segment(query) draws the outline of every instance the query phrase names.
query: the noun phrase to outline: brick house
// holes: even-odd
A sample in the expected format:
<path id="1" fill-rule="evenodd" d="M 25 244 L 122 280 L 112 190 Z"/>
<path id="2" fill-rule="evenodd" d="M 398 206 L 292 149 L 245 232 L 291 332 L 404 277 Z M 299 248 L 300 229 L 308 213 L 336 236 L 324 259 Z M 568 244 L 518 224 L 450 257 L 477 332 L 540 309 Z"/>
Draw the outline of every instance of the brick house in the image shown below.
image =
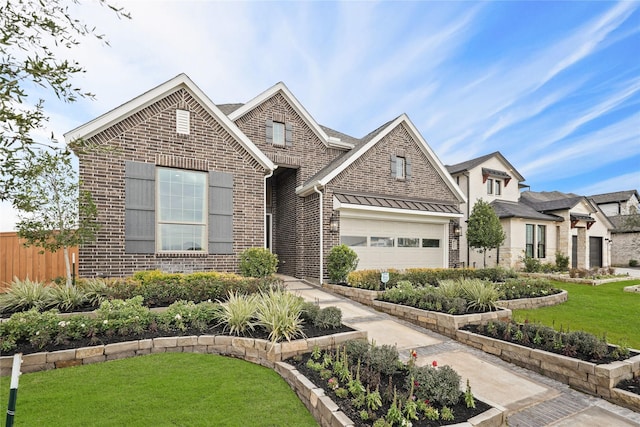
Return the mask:
<path id="1" fill-rule="evenodd" d="M 68 144 L 80 138 L 100 149 L 77 151 L 83 188 L 93 193 L 102 226 L 96 242 L 80 249 L 80 275 L 85 276 L 124 276 L 140 270 L 155 269 L 184 272 L 214 270 L 237 271 L 238 254 L 249 247 L 267 247 L 280 257 L 279 273 L 316 280 L 326 277 L 326 253 L 341 241 L 353 247 L 360 257 L 359 268 L 449 267 L 457 263 L 458 255 L 454 224 L 461 216 L 458 205 L 466 199 L 406 114 L 389 121 L 359 140 L 318 124 L 283 83 L 278 83 L 246 103 L 215 105 L 184 73 L 64 135 Z"/>
<path id="2" fill-rule="evenodd" d="M 539 259 L 542 263 L 554 263 L 556 251 L 568 256 L 572 267 L 588 268 L 609 266 L 611 257 L 610 246 L 612 224 L 603 212 L 589 198 L 570 193 L 521 191 L 529 188 L 524 182 L 524 178 L 500 152 L 495 152 L 457 164 L 446 167 L 469 201 L 461 206 L 465 218 L 461 223 L 462 232 L 460 239 L 460 260 L 467 265 L 483 267 L 483 255 L 467 245 L 466 236 L 466 221 L 471 213 L 474 204 L 480 199 L 489 202 L 500 219 L 506 238 L 499 248 L 489 251 L 487 255 L 487 266 L 500 265 L 508 267 L 521 268 L 524 255 Z"/>

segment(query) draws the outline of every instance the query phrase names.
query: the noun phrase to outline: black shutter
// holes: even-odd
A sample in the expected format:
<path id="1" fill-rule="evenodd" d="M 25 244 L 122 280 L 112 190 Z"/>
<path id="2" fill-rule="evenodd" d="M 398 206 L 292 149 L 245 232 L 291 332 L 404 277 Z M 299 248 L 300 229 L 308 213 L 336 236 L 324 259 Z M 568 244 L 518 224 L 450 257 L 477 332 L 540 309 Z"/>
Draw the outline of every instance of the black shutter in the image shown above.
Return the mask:
<path id="1" fill-rule="evenodd" d="M 273 144 L 273 120 L 267 118 L 266 123 L 266 143 L 269 144 Z"/>
<path id="2" fill-rule="evenodd" d="M 226 173 L 210 171 L 209 176 L 209 234 L 208 238 L 209 242 L 209 254 L 233 254 L 233 175 Z"/>
<path id="3" fill-rule="evenodd" d="M 140 253 L 151 254 L 155 253 L 155 165 L 150 163 L 144 163 L 128 161 L 125 164 L 125 253 Z"/>

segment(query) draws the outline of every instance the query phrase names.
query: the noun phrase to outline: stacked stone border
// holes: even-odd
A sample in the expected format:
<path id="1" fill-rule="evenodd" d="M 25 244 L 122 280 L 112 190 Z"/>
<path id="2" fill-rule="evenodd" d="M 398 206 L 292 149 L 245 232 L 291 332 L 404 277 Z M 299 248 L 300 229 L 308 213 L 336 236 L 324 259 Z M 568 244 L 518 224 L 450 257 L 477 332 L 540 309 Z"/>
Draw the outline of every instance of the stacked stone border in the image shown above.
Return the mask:
<path id="1" fill-rule="evenodd" d="M 459 342 L 497 356 L 506 361 L 541 374 L 566 384 L 573 388 L 608 400 L 615 404 L 629 408 L 636 411 L 640 410 L 640 396 L 614 387 L 617 383 L 640 375 L 640 354 L 623 361 L 618 361 L 607 364 L 597 364 L 541 350 L 531 348 L 466 331 L 459 330 L 455 337 Z"/>
<path id="2" fill-rule="evenodd" d="M 507 321 L 511 319 L 511 309 L 501 309 L 492 312 L 461 315 L 452 315 L 433 311 L 429 311 L 407 306 L 375 300 L 381 291 L 373 291 L 337 285 L 326 285 L 325 283 L 324 287 L 331 291 L 372 307 L 379 311 L 386 313 L 424 328 L 434 331 L 451 338 L 455 338 L 457 330 L 468 325 L 475 325 L 484 324 L 490 321 L 501 320 Z"/>
<path id="3" fill-rule="evenodd" d="M 337 347 L 347 341 L 355 339 L 367 339 L 367 331 L 354 331 L 320 337 L 304 339 L 274 344 L 267 340 L 238 337 L 211 335 L 167 337 L 140 340 L 49 352 L 43 352 L 23 355 L 21 372 L 25 373 L 98 363 L 144 355 L 170 352 L 199 353 L 216 354 L 235 357 L 273 369 L 286 381 L 321 426 L 326 427 L 350 427 L 354 424 L 324 392 L 322 388 L 317 387 L 291 365 L 282 361 L 288 358 L 311 352 L 316 346 L 323 350 Z M 505 418 L 505 409 L 492 408 L 458 426 L 497 427 L 503 425 Z M 0 360 L 0 376 L 10 376 L 14 356 L 2 356 Z"/>
<path id="4" fill-rule="evenodd" d="M 532 309 L 560 304 L 566 302 L 568 298 L 568 291 L 563 290 L 559 293 L 541 297 L 516 299 L 510 300 L 500 300 L 495 303 L 500 307 L 512 310 L 517 309 Z"/>

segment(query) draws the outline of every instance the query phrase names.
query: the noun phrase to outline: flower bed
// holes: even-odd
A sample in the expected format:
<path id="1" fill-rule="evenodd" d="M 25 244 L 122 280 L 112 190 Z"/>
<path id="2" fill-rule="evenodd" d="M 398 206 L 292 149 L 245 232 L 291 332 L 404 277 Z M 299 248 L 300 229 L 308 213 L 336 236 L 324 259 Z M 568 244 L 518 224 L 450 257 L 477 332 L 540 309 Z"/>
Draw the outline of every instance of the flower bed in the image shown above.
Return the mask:
<path id="1" fill-rule="evenodd" d="M 453 315 L 432 311 L 427 311 L 412 307 L 375 300 L 378 296 L 380 291 L 373 291 L 354 288 L 338 285 L 324 284 L 323 287 L 335 293 L 348 297 L 378 310 L 410 322 L 417 325 L 437 332 L 450 337 L 455 338 L 457 329 L 467 325 L 480 324 L 499 319 L 506 320 L 511 318 L 511 310 L 507 309 L 501 309 L 491 312 L 460 315 Z"/>
<path id="2" fill-rule="evenodd" d="M 626 407 L 637 412 L 640 412 L 640 376 L 636 376 L 633 378 L 624 380 L 617 384 L 617 386 L 611 390 L 612 397 L 611 399 L 622 406 Z"/>
<path id="3" fill-rule="evenodd" d="M 460 389 L 460 376 L 448 366 L 437 366 L 435 361 L 430 365 L 419 367 L 415 365 L 417 354 L 413 352 L 407 365 L 400 363 L 397 350 L 391 346 L 375 346 L 363 341 L 352 341 L 337 349 L 327 350 L 314 349 L 310 354 L 294 357 L 286 361 L 290 364 L 287 373 L 294 383 L 297 376 L 302 374 L 305 381 L 312 381 L 314 388 L 309 395 L 302 394 L 301 399 L 305 402 L 317 401 L 328 396 L 335 405 L 335 410 L 341 412 L 342 425 L 369 426 L 411 425 L 416 426 L 448 425 L 463 422 L 468 425 L 499 426 L 504 420 L 504 412 L 474 399 L 469 383 L 464 393 Z M 310 391 L 306 385 L 303 392 Z M 298 392 L 297 385 L 291 386 Z M 286 367 L 280 364 L 278 369 Z"/>
<path id="4" fill-rule="evenodd" d="M 499 357 L 506 361 L 542 374 L 569 385 L 574 388 L 593 395 L 599 396 L 621 405 L 612 391 L 617 383 L 640 373 L 640 355 L 635 355 L 625 360 L 602 364 L 596 363 L 532 348 L 463 330 L 459 330 L 456 334 L 456 339 L 463 343 Z"/>

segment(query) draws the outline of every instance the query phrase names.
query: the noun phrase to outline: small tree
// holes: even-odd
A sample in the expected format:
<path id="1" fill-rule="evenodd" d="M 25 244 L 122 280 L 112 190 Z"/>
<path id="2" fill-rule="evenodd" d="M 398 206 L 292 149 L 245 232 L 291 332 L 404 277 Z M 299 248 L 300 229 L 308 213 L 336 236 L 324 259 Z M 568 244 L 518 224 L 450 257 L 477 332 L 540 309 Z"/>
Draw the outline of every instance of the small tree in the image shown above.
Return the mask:
<path id="1" fill-rule="evenodd" d="M 333 283 L 345 282 L 349 273 L 355 270 L 359 261 L 356 252 L 346 245 L 342 244 L 333 247 L 331 250 L 327 259 L 327 265 L 330 281 Z"/>
<path id="2" fill-rule="evenodd" d="M 97 210 L 89 192 L 79 190 L 80 185 L 76 172 L 72 167 L 70 154 L 43 151 L 28 164 L 30 179 L 21 179 L 17 181 L 16 195 L 13 201 L 14 207 L 19 210 L 18 235 L 26 240 L 26 245 L 40 247 L 45 251 L 54 252 L 63 248 L 66 270 L 67 286 L 71 286 L 72 277 L 69 256 L 69 248 L 94 241 L 96 232 L 99 226 L 97 222 Z"/>
<path id="3" fill-rule="evenodd" d="M 486 254 L 488 250 L 498 248 L 504 241 L 506 237 L 499 219 L 490 204 L 479 199 L 474 206 L 468 221 L 467 234 L 467 240 L 470 246 L 484 253 L 484 266 L 486 269 Z"/>

